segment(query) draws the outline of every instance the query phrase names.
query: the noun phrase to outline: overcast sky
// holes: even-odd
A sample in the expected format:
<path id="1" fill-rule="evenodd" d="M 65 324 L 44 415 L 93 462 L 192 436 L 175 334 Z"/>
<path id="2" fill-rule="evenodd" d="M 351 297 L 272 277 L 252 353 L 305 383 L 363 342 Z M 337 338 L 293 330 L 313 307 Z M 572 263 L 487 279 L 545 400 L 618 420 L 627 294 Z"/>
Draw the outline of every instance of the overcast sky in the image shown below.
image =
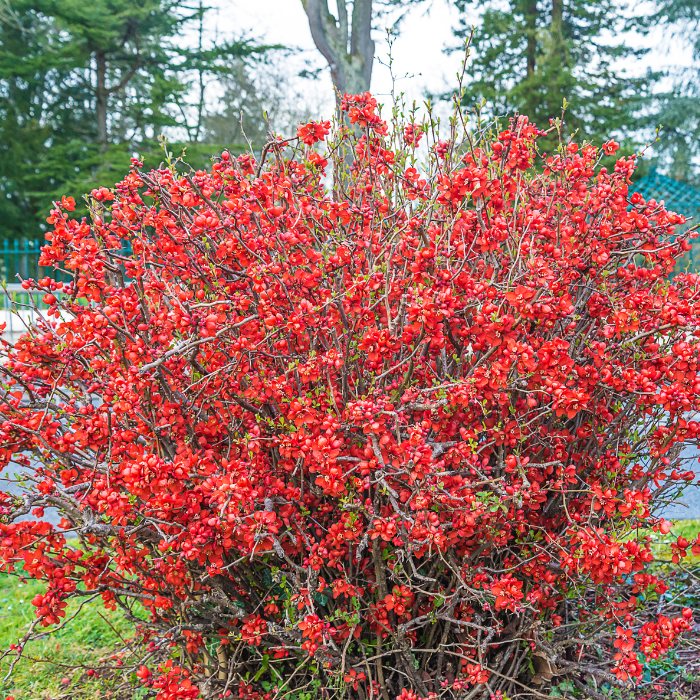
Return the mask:
<path id="1" fill-rule="evenodd" d="M 457 43 L 451 31 L 457 20 L 458 14 L 449 0 L 433 0 L 410 10 L 393 45 L 394 74 L 402 79 L 397 84 L 398 89 L 406 94 L 409 103 L 414 99 L 421 103 L 426 90 L 436 93 L 454 85 L 454 78 L 461 65 L 462 55 L 458 52 L 447 54 L 444 49 Z M 290 62 L 290 73 L 297 72 L 302 61 L 307 60 L 317 67 L 324 67 L 318 94 L 328 95 L 327 109 L 332 107 L 332 93 L 330 75 L 327 65 L 314 46 L 301 0 L 212 0 L 211 5 L 216 8 L 210 20 L 215 23 L 216 30 L 222 32 L 227 36 L 248 34 L 265 43 L 279 44 L 302 49 L 300 56 Z M 666 34 L 658 32 L 648 37 L 636 39 L 636 44 L 651 47 L 652 51 L 642 60 L 629 61 L 625 67 L 636 74 L 643 74 L 649 66 L 655 67 L 687 65 L 692 59 L 689 49 Z M 375 35 L 376 49 L 371 89 L 378 97 L 388 95 L 391 90 L 390 72 L 385 65 L 388 59 L 388 46 L 385 39 L 385 28 L 378 26 Z M 477 23 L 479 15 L 475 12 L 472 19 Z"/>
<path id="2" fill-rule="evenodd" d="M 411 99 L 421 100 L 426 88 L 437 91 L 446 86 L 459 69 L 461 58 L 459 54 L 446 55 L 443 48 L 456 42 L 451 35 L 451 26 L 456 23 L 458 12 L 444 0 L 434 0 L 429 7 L 413 8 L 402 24 L 400 33 L 396 39 L 392 51 L 396 76 L 401 78 L 397 87 Z M 321 66 L 326 66 L 313 42 L 306 17 L 300 0 L 216 0 L 220 28 L 226 32 L 235 27 L 249 31 L 266 43 L 278 43 L 305 49 L 305 57 Z M 390 94 L 391 89 L 390 70 L 379 62 L 387 63 L 389 47 L 386 41 L 386 27 L 380 27 L 375 33 L 376 50 L 371 89 L 377 96 Z M 332 96 L 329 70 L 324 70 L 323 79 Z"/>

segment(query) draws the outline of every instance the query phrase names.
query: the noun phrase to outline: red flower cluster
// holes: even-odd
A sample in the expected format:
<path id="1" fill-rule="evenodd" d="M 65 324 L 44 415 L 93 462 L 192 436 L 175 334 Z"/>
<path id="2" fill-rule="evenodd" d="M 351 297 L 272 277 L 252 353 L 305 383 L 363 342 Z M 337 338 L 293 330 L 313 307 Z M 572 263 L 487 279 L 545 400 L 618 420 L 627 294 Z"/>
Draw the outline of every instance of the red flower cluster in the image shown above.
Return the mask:
<path id="1" fill-rule="evenodd" d="M 179 667 L 174 665 L 172 661 L 169 661 L 160 669 L 163 674 L 152 683 L 152 687 L 157 690 L 156 700 L 184 700 L 197 698 L 200 696 L 198 687 L 192 683 L 189 672 Z M 145 677 L 143 671 L 140 677 Z"/>
<path id="2" fill-rule="evenodd" d="M 424 134 L 419 124 L 409 124 L 404 127 L 404 142 L 408 145 L 413 147 L 417 147 Z"/>
<path id="3" fill-rule="evenodd" d="M 147 666 L 133 670 L 165 700 L 238 688 L 239 697 L 263 698 L 285 678 L 289 692 L 315 682 L 336 690 L 343 682 L 365 696 L 415 698 L 475 687 L 511 697 L 528 676 L 528 648 L 541 660 L 557 653 L 562 674 L 580 666 L 583 676 L 601 665 L 587 638 L 606 648 L 607 678 L 638 677 L 643 657 L 663 653 L 688 626 L 689 615 L 644 622 L 634 596 L 662 594 L 666 586 L 647 568 L 653 557 L 645 527 L 669 530 L 653 513 L 659 486 L 672 494 L 694 476 L 679 464 L 680 447 L 698 442 L 700 398 L 700 280 L 694 273 L 668 277 L 689 242 L 674 229 L 684 218 L 629 191 L 635 159 L 620 159 L 611 172 L 600 163 L 617 145 L 564 144 L 557 154 L 540 159 L 537 128 L 521 116 L 498 133 L 458 134 L 456 118 L 447 139 L 428 144 L 425 167 L 405 168 L 412 146 L 434 129 L 411 123 L 392 137 L 370 94 L 342 98 L 352 128 L 341 126 L 331 147 L 343 153 L 331 192 L 322 173 L 327 159 L 308 148 L 328 134 L 327 122 L 300 126 L 297 140 L 271 142 L 262 162 L 224 152 L 209 171 L 184 174 L 169 166 L 148 171 L 136 160 L 122 183 L 91 193 L 91 220 L 70 219 L 71 200 L 56 205 L 41 262 L 71 272 L 70 284 L 28 280 L 25 287 L 44 293 L 50 312 L 2 354 L 4 389 L 0 406 L 0 462 L 29 469 L 26 496 L 0 495 L 0 558 L 4 568 L 45 581 L 47 590 L 33 601 L 42 624 L 57 623 L 72 595 L 100 594 L 106 605 L 139 606 L 147 618 L 150 645 L 182 647 L 182 659 L 152 681 Z M 19 518 L 47 507 L 60 509 L 62 528 Z M 676 559 L 698 544 L 677 540 Z"/>
<path id="4" fill-rule="evenodd" d="M 629 678 L 636 679 L 641 678 L 643 671 L 643 659 L 657 659 L 668 651 L 672 646 L 677 636 L 684 631 L 692 630 L 693 614 L 691 608 L 684 608 L 680 616 L 672 620 L 666 616 L 660 616 L 657 622 L 647 622 L 640 629 L 642 660 L 639 655 L 631 651 L 634 647 L 633 630 L 617 627 L 617 637 L 614 646 L 620 650 L 614 657 L 617 662 L 614 668 L 616 674 L 619 679 L 624 681 Z"/>
<path id="5" fill-rule="evenodd" d="M 330 132 L 330 122 L 326 121 L 318 123 L 313 121 L 304 125 L 300 125 L 297 130 L 297 135 L 303 143 L 310 146 L 320 141 L 323 141 Z"/>
<path id="6" fill-rule="evenodd" d="M 512 575 L 508 574 L 491 585 L 491 592 L 495 597 L 494 605 L 497 611 L 508 608 L 514 611 L 518 611 L 518 601 L 522 600 L 524 596 L 522 590 L 523 582 L 514 578 Z"/>

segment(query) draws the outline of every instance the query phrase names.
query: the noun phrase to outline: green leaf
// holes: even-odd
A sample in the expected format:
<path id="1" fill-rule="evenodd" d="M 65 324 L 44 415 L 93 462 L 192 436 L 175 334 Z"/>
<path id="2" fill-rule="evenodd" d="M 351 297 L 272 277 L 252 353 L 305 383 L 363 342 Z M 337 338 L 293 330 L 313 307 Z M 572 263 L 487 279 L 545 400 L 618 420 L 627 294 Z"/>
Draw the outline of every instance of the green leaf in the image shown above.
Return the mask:
<path id="1" fill-rule="evenodd" d="M 262 664 L 260 668 L 256 673 L 254 677 L 254 681 L 258 681 L 262 674 L 268 669 L 269 663 L 269 655 L 263 655 L 263 660 Z"/>

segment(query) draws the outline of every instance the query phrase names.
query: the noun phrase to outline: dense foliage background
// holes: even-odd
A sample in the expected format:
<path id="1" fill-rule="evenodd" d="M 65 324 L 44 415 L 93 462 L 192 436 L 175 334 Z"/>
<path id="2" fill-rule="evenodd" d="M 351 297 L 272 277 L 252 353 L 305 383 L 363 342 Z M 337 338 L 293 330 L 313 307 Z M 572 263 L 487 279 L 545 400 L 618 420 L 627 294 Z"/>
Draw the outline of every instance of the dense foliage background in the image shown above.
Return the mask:
<path id="1" fill-rule="evenodd" d="M 102 0 L 90 3 L 89 13 L 77 0 L 28 1 L 13 0 L 0 6 L 0 190 L 0 218 L 3 237 L 34 237 L 47 229 L 45 220 L 52 201 L 70 193 L 81 203 L 81 195 L 98 183 L 111 182 L 137 151 L 160 161 L 164 156 L 157 140 L 162 133 L 169 133 L 177 156 L 186 145 L 193 165 L 208 163 L 212 141 L 230 142 L 232 134 L 241 149 L 245 143 L 239 132 L 222 131 L 214 115 L 205 109 L 206 87 L 220 75 L 222 84 L 246 96 L 246 105 L 239 105 L 225 95 L 227 119 L 235 124 L 242 119 L 233 108 L 239 106 L 247 112 L 244 122 L 254 139 L 265 133 L 262 106 L 246 67 L 270 49 L 243 39 L 229 42 L 206 39 L 201 33 L 207 8 L 178 0 Z"/>
<path id="2" fill-rule="evenodd" d="M 168 136 L 175 157 L 186 147 L 190 164 L 206 165 L 214 145 L 241 151 L 250 139 L 259 150 L 269 128 L 263 110 L 277 131 L 289 131 L 294 122 L 319 112 L 307 89 L 300 90 L 279 48 L 273 50 L 241 32 L 229 38 L 211 30 L 213 9 L 204 3 L 179 0 L 97 0 L 87 13 L 77 0 L 1 0 L 0 15 L 0 238 L 36 237 L 44 231 L 51 203 L 65 194 L 74 196 L 80 208 L 82 194 L 97 184 L 110 185 L 137 151 L 155 164 L 164 158 L 157 139 L 162 133 Z M 455 28 L 455 38 L 462 42 L 476 23 L 463 103 L 473 109 L 482 104 L 486 115 L 521 112 L 541 125 L 560 115 L 567 100 L 566 129 L 579 139 L 615 135 L 626 153 L 652 139 L 660 125 L 659 140 L 647 162 L 683 181 L 695 183 L 700 124 L 698 61 L 670 71 L 655 70 L 643 75 L 634 67 L 660 35 L 698 50 L 698 8 L 688 0 L 670 0 L 654 4 L 568 0 L 510 0 L 505 3 L 453 0 L 462 20 Z M 428 1 L 362 0 L 363 13 L 371 13 L 374 36 L 391 24 L 400 38 L 402 14 L 431 7 Z M 326 36 L 332 40 L 354 42 L 328 33 L 332 24 L 342 33 L 342 17 L 325 0 L 304 3 L 311 22 L 313 5 L 326 20 Z M 235 13 L 235 7 L 219 2 L 218 12 Z M 342 1 L 338 6 L 346 12 L 361 4 Z M 298 38 L 290 36 L 286 44 L 293 51 Z"/>

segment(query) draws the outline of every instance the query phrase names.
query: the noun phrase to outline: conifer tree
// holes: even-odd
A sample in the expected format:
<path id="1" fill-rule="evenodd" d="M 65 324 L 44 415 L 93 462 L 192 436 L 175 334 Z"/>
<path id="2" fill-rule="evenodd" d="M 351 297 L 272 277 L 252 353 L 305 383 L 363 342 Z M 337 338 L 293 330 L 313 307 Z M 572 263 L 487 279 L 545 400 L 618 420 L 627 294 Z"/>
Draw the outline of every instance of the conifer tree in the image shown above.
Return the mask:
<path id="1" fill-rule="evenodd" d="M 114 179 L 114 170 L 123 171 L 134 151 L 160 156 L 157 138 L 165 127 L 178 127 L 192 139 L 200 136 L 201 111 L 191 107 L 189 90 L 192 77 L 225 70 L 232 56 L 244 57 L 268 49 L 246 41 L 219 42 L 215 45 L 187 46 L 182 36 L 188 22 L 198 21 L 208 8 L 177 0 L 17 0 L 3 0 L 0 13 L 0 219 L 3 223 L 0 236 L 37 238 L 46 227 L 45 220 L 53 200 L 69 193 L 75 196 Z"/>
<path id="2" fill-rule="evenodd" d="M 518 111 L 546 128 L 551 118 L 561 117 L 564 102 L 568 103 L 565 115 L 566 133 L 578 132 L 578 138 L 592 138 L 613 132 L 621 135 L 632 132 L 636 126 L 636 111 L 648 98 L 649 79 L 629 78 L 614 66 L 616 60 L 642 52 L 608 40 L 610 29 L 622 28 L 624 21 L 619 5 L 612 0 L 510 0 L 506 3 L 488 0 L 480 4 L 481 20 L 473 35 L 468 72 L 471 77 L 463 101 L 476 107 L 483 102 L 486 110 L 493 114 L 511 114 Z M 465 13 L 474 0 L 454 0 L 465 15 L 454 33 L 464 41 L 471 32 L 471 21 Z"/>
<path id="3" fill-rule="evenodd" d="M 658 139 L 655 144 L 656 164 L 669 172 L 670 177 L 696 185 L 700 185 L 700 168 L 698 163 L 700 136 L 700 4 L 695 0 L 663 0 L 655 5 L 654 12 L 645 18 L 643 25 L 647 28 L 663 27 L 665 36 L 677 44 L 692 51 L 693 61 L 690 66 L 677 69 L 671 68 L 669 72 L 672 79 L 672 89 L 656 96 L 658 104 L 649 121 L 649 128 L 658 128 Z"/>

